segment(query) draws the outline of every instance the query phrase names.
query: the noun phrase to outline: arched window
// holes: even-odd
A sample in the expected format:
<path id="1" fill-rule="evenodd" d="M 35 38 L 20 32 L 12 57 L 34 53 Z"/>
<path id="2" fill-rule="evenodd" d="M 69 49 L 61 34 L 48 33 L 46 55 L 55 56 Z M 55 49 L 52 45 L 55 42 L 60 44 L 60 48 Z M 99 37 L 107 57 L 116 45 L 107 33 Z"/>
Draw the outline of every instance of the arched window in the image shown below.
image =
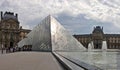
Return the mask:
<path id="1" fill-rule="evenodd" d="M 10 24 L 7 24 L 6 27 L 8 30 L 10 28 Z"/>
<path id="2" fill-rule="evenodd" d="M 16 29 L 16 25 L 14 23 L 13 28 L 14 29 Z"/>

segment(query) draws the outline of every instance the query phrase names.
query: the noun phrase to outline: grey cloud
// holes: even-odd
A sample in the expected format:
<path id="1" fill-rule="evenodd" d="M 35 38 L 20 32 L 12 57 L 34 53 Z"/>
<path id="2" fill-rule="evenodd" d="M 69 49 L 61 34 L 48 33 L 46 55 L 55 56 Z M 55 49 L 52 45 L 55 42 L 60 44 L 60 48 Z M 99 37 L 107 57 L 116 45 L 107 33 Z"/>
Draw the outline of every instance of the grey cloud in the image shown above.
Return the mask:
<path id="1" fill-rule="evenodd" d="M 4 0 L 1 4 L 0 6 L 6 8 L 4 7 L 9 7 L 10 5 L 8 1 L 6 0 Z"/>
<path id="2" fill-rule="evenodd" d="M 91 33 L 93 29 L 94 26 L 103 26 L 104 28 L 104 32 L 107 33 L 112 33 L 110 32 L 115 33 L 117 33 L 117 31 L 120 31 L 119 28 L 116 28 L 112 23 L 106 22 L 102 22 L 99 20 L 87 19 L 85 14 L 80 14 L 75 17 L 71 16 L 66 13 L 62 13 L 58 14 L 57 18 L 59 22 L 60 20 L 61 24 L 63 24 L 65 27 L 66 28 L 69 30 L 71 30 L 74 35 L 74 33 L 77 34 L 81 34 L 86 33 L 84 34 L 89 33 Z M 115 27 L 116 29 L 114 29 Z"/>
<path id="3" fill-rule="evenodd" d="M 51 14 L 56 17 L 59 22 L 66 28 L 73 33 L 90 33 L 93 29 L 94 26 L 99 25 L 104 27 L 105 32 L 110 33 L 110 32 L 114 32 L 115 33 L 120 32 L 120 28 L 116 26 L 118 25 L 119 26 L 119 17 L 120 19 L 119 11 L 119 7 L 113 7 L 111 8 L 111 6 L 120 6 L 119 5 L 117 0 L 106 0 L 106 3 L 108 4 L 102 3 L 102 0 L 89 0 L 91 1 L 85 0 L 68 0 L 70 1 L 64 0 L 50 0 L 52 1 L 44 0 L 33 0 L 35 1 L 29 0 L 1 0 L 0 5 L 0 11 L 11 11 L 19 14 L 19 19 L 21 23 L 24 27 L 25 28 L 31 28 L 31 29 L 36 25 L 46 16 L 50 14 Z M 117 16 L 118 18 L 114 18 Z M 113 4 L 110 3 L 114 2 L 113 3 Z M 112 5 L 110 6 L 108 5 Z M 117 8 L 118 10 L 116 10 Z M 47 1 L 49 2 L 46 2 Z M 110 11 L 111 10 L 113 11 Z M 113 16 L 110 16 L 111 15 Z M 115 21 L 112 21 L 113 20 Z"/>

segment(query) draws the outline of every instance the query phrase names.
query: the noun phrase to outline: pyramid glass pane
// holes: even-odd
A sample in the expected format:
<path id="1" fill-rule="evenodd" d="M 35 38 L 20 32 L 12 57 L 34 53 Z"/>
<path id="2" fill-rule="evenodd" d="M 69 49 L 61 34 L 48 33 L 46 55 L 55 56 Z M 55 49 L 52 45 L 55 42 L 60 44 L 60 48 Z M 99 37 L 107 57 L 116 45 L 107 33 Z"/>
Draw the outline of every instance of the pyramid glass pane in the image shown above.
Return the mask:
<path id="1" fill-rule="evenodd" d="M 52 46 L 52 50 L 55 51 L 82 51 L 80 50 L 84 51 L 86 49 L 81 45 L 83 44 L 81 44 L 67 31 L 56 19 L 51 16 L 51 34 Z"/>
<path id="2" fill-rule="evenodd" d="M 51 51 L 52 49 L 51 45 L 50 47 L 51 43 L 51 39 L 50 36 L 51 38 L 50 33 L 50 23 L 49 25 L 50 21 L 49 17 L 46 17 L 43 21 L 42 20 L 40 24 L 39 24 L 34 28 L 33 29 L 28 35 L 28 37 L 27 37 L 29 40 L 30 45 L 32 45 L 32 50 L 35 51 Z"/>

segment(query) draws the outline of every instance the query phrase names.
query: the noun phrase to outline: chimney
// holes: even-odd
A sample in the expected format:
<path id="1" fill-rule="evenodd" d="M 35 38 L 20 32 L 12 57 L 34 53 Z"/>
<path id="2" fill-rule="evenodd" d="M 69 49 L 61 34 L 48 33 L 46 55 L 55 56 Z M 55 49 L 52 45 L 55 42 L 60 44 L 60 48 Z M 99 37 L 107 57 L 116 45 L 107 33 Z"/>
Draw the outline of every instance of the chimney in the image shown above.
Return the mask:
<path id="1" fill-rule="evenodd" d="M 22 26 L 20 26 L 20 29 L 22 29 Z"/>
<path id="2" fill-rule="evenodd" d="M 3 19 L 3 12 L 1 10 L 1 19 Z"/>
<path id="3" fill-rule="evenodd" d="M 17 17 L 15 18 L 18 18 L 18 14 L 14 15 Z"/>

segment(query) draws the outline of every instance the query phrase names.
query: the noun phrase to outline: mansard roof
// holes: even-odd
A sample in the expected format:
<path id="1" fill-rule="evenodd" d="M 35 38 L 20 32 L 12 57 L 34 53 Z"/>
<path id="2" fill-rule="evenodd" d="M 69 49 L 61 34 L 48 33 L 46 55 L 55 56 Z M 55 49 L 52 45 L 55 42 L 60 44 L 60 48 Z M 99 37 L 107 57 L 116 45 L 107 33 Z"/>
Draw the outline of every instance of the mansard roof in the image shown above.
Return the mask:
<path id="1" fill-rule="evenodd" d="M 94 29 L 92 33 L 103 33 L 103 28 L 99 27 L 101 26 L 98 26 L 94 27 Z"/>
<path id="2" fill-rule="evenodd" d="M 4 12 L 6 13 L 2 14 L 2 18 L 3 20 L 7 20 L 12 19 L 18 22 L 18 15 L 13 13 L 14 12 Z"/>

